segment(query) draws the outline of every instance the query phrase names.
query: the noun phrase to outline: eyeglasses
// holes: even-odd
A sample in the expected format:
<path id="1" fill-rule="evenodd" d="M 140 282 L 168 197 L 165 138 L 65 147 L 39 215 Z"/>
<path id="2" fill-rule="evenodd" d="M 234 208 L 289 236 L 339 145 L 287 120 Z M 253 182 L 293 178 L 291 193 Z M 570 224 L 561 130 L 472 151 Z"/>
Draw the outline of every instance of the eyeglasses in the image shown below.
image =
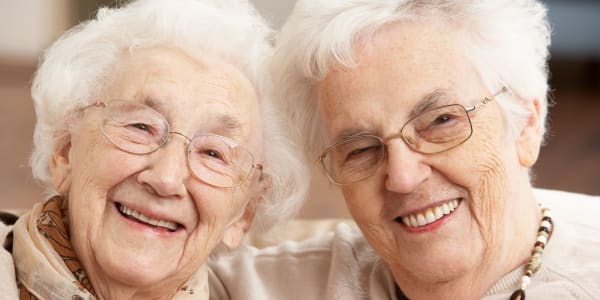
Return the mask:
<path id="1" fill-rule="evenodd" d="M 472 136 L 472 126 L 469 113 L 486 104 L 500 94 L 507 91 L 506 86 L 490 97 L 485 97 L 477 105 L 468 107 L 458 104 L 441 106 L 422 113 L 407 121 L 402 127 L 399 134 L 385 139 L 379 136 L 363 134 L 351 137 L 338 142 L 328 147 L 318 158 L 321 167 L 332 183 L 340 185 L 351 184 L 368 178 L 374 175 L 386 159 L 386 140 L 399 137 L 414 151 L 425 154 L 432 154 L 446 151 L 465 143 Z"/>
<path id="2" fill-rule="evenodd" d="M 262 170 L 262 165 L 255 163 L 252 153 L 232 139 L 220 135 L 208 134 L 195 135 L 192 139 L 179 132 L 171 131 L 169 124 L 162 114 L 143 104 L 129 101 L 115 100 L 107 103 L 99 101 L 83 108 L 99 107 L 104 109 L 102 117 L 101 131 L 106 139 L 119 149 L 129 153 L 141 155 L 151 153 L 159 149 L 169 141 L 172 134 L 178 135 L 187 139 L 187 160 L 190 168 L 195 177 L 210 185 L 227 188 L 241 185 L 250 175 L 253 169 Z"/>

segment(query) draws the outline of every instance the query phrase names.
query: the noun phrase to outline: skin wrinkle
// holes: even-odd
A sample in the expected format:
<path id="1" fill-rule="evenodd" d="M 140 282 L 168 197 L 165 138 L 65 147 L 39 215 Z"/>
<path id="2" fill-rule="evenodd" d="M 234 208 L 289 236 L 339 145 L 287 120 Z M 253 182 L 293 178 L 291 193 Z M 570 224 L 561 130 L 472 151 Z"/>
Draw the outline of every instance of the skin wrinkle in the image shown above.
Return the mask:
<path id="1" fill-rule="evenodd" d="M 485 244 L 490 245 L 494 245 L 495 232 L 498 230 L 495 219 L 494 210 L 505 211 L 503 203 L 508 203 L 508 199 L 497 199 L 490 195 L 504 195 L 508 194 L 508 184 L 504 179 L 504 174 L 509 174 L 503 164 L 503 159 L 495 155 L 496 152 L 495 145 L 505 143 L 509 146 L 515 142 L 510 135 L 505 135 L 496 141 L 490 140 L 497 137 L 488 137 L 491 139 L 481 144 L 483 153 L 490 153 L 488 160 L 481 163 L 476 171 L 479 175 L 480 180 L 479 185 L 483 188 L 478 196 L 479 199 L 488 199 L 488 202 L 469 203 L 473 206 L 477 205 L 480 207 L 472 207 L 472 211 L 477 211 L 481 212 L 481 216 L 478 214 L 474 214 L 475 219 L 480 228 L 487 228 L 487 234 L 482 235 Z M 483 109 L 477 112 L 480 115 L 474 117 L 472 122 L 482 129 L 476 131 L 475 135 L 479 136 L 479 132 L 483 132 L 491 130 L 489 123 L 485 117 L 487 111 Z M 506 129 L 506 119 L 504 114 L 500 113 L 500 120 Z M 489 107 L 485 107 L 488 109 L 497 109 L 497 104 L 493 103 L 495 108 Z M 490 220 L 489 224 L 485 224 L 484 220 Z M 493 204 L 502 206 L 494 208 Z M 485 120 L 487 121 L 481 122 L 477 120 Z"/>
<path id="2" fill-rule="evenodd" d="M 498 156 L 495 146 L 504 142 L 509 146 L 511 142 L 508 136 L 501 137 L 493 136 L 481 136 L 486 139 L 479 144 L 482 152 L 490 154 L 485 160 L 475 164 L 477 168 L 475 171 L 479 180 L 478 186 L 482 187 L 478 195 L 471 195 L 471 199 L 485 199 L 488 201 L 472 201 L 468 203 L 473 214 L 474 219 L 481 237 L 483 248 L 483 256 L 491 259 L 502 260 L 506 258 L 494 253 L 494 248 L 503 246 L 500 242 L 504 239 L 496 237 L 505 235 L 497 224 L 505 222 L 501 220 L 502 216 L 497 216 L 498 212 L 506 211 L 504 204 L 509 199 L 498 199 L 498 195 L 504 195 L 508 193 L 507 183 L 503 180 L 504 176 L 508 173 L 503 164 L 503 159 Z M 472 120 L 474 129 L 474 138 L 478 138 L 482 132 L 494 131 L 491 125 L 494 120 L 487 117 L 492 109 L 496 110 L 497 106 L 493 107 L 487 107 L 478 111 L 476 115 L 472 116 Z M 479 266 L 481 270 L 489 269 L 489 266 L 483 265 Z M 500 117 L 502 122 L 504 117 Z"/>

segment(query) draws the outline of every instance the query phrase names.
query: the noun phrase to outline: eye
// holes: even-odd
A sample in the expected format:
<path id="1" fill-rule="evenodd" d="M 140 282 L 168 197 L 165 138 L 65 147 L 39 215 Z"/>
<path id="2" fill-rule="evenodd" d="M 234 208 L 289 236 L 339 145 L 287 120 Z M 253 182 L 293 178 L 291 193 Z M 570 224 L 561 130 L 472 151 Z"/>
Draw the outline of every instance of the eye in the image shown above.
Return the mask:
<path id="1" fill-rule="evenodd" d="M 204 153 L 205 154 L 211 157 L 212 157 L 216 158 L 221 159 L 221 155 L 216 151 L 212 150 L 205 150 Z"/>
<path id="2" fill-rule="evenodd" d="M 362 158 L 366 157 L 364 156 L 372 155 L 378 152 L 379 148 L 378 144 L 365 147 L 357 148 L 353 150 L 347 154 L 345 159 L 346 161 L 350 161 Z"/>
<path id="3" fill-rule="evenodd" d="M 204 149 L 199 152 L 200 155 L 204 157 L 204 159 L 209 160 L 216 162 L 227 164 L 229 163 L 229 157 L 228 157 L 220 151 L 213 149 Z"/>
<path id="4" fill-rule="evenodd" d="M 150 132 L 152 128 L 152 127 L 146 124 L 142 123 L 133 123 L 135 124 L 131 124 L 127 125 L 143 131 Z"/>
<path id="5" fill-rule="evenodd" d="M 433 125 L 437 125 L 446 123 L 452 120 L 453 118 L 453 116 L 448 114 L 444 114 L 437 117 L 433 120 L 431 124 Z"/>
<path id="6" fill-rule="evenodd" d="M 354 150 L 350 152 L 348 156 L 354 156 L 359 155 L 363 153 L 372 149 L 374 147 L 370 146 L 372 147 L 359 148 Z"/>

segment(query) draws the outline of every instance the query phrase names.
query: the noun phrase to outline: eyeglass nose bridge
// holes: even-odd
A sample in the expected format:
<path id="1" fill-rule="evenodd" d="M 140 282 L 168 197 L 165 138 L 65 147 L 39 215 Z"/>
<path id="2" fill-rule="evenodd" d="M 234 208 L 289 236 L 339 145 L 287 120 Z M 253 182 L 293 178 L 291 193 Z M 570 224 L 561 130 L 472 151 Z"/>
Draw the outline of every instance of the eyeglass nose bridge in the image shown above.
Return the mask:
<path id="1" fill-rule="evenodd" d="M 406 135 L 405 135 L 401 133 L 401 137 L 406 144 L 412 149 L 416 150 L 416 142 L 410 136 Z"/>
<path id="2" fill-rule="evenodd" d="M 193 140 L 184 134 L 176 131 L 169 131 L 163 141 L 153 150 L 148 153 L 150 153 L 154 152 L 168 144 L 171 140 L 172 139 L 172 135 L 177 135 L 184 138 L 186 141 L 186 145 L 188 149 L 186 151 L 190 152 L 189 151 L 189 145 L 190 145 L 192 141 Z"/>
<path id="3" fill-rule="evenodd" d="M 399 138 L 412 150 L 421 153 L 417 146 L 417 144 L 415 140 L 415 138 L 410 135 L 405 133 L 405 129 L 409 122 L 402 127 L 398 133 L 388 137 L 385 139 L 381 139 L 381 142 L 385 150 L 385 152 L 389 151 L 388 148 L 388 144 L 391 140 Z M 387 153 L 384 154 L 387 156 Z"/>
<path id="4" fill-rule="evenodd" d="M 167 145 L 171 140 L 172 139 L 172 135 L 177 135 L 184 138 L 185 139 L 186 153 L 188 153 L 191 151 L 190 147 L 192 140 L 192 139 L 182 133 L 174 131 L 169 131 L 166 136 L 163 140 L 156 148 L 151 150 L 151 151 L 139 154 L 150 154 L 155 152 Z M 187 159 L 189 165 L 189 158 L 186 157 L 186 161 Z"/>
<path id="5" fill-rule="evenodd" d="M 173 135 L 177 135 L 183 137 L 186 141 L 188 146 L 192 141 L 193 140 L 184 134 L 176 131 L 169 131 L 168 133 L 168 137 L 166 138 L 164 143 L 161 146 L 161 147 L 167 143 L 171 140 L 171 136 Z"/>
<path id="6" fill-rule="evenodd" d="M 190 150 L 190 146 L 192 141 L 192 139 L 182 133 L 174 131 L 169 131 L 164 139 L 156 148 L 149 152 L 143 154 L 149 154 L 157 151 L 165 146 L 171 141 L 172 137 L 172 135 L 177 135 L 182 137 L 185 139 L 186 153 L 188 153 L 192 150 Z M 186 157 L 187 162 L 189 165 L 189 159 L 190 158 Z"/>

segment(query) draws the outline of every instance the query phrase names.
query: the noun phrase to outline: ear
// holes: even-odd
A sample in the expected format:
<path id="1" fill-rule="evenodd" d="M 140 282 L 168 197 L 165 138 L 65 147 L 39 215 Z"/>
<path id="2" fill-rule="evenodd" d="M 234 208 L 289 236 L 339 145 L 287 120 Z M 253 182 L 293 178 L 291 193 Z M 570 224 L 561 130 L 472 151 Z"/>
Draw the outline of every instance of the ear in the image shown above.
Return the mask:
<path id="1" fill-rule="evenodd" d="M 243 213 L 238 220 L 229 226 L 226 230 L 223 237 L 223 243 L 230 249 L 235 249 L 240 245 L 244 237 L 249 230 L 252 224 L 258 204 L 262 201 L 265 194 L 271 185 L 271 179 L 269 175 L 261 173 L 257 183 L 253 184 L 252 185 L 248 192 L 249 199 Z"/>
<path id="2" fill-rule="evenodd" d="M 538 159 L 542 138 L 541 132 L 542 128 L 540 112 L 540 100 L 535 99 L 526 107 L 529 112 L 529 116 L 526 122 L 520 132 L 520 134 L 516 142 L 517 144 L 517 153 L 521 167 L 530 168 Z"/>
<path id="3" fill-rule="evenodd" d="M 50 165 L 51 176 L 54 186 L 56 190 L 59 194 L 66 194 L 70 188 L 71 182 L 71 175 L 70 156 L 71 144 L 70 137 L 65 137 L 63 142 L 58 141 L 58 146 L 55 148 Z"/>
<path id="4" fill-rule="evenodd" d="M 249 230 L 251 226 L 255 213 L 255 208 L 252 203 L 248 203 L 242 216 L 235 222 L 227 228 L 225 232 L 222 240 L 225 245 L 230 249 L 234 249 L 238 247 L 241 243 L 244 237 Z"/>

